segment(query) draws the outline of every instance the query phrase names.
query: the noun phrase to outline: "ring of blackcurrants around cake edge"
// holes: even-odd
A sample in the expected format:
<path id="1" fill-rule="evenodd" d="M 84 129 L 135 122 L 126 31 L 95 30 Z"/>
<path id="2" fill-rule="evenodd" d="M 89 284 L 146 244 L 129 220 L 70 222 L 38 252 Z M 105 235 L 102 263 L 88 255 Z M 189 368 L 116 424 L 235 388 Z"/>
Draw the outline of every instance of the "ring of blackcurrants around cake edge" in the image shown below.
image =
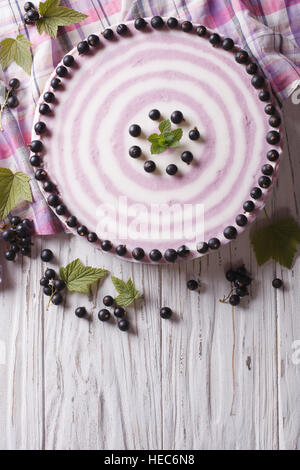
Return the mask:
<path id="1" fill-rule="evenodd" d="M 222 38 L 218 33 L 210 33 L 204 25 L 198 25 L 195 30 L 193 23 L 189 21 L 180 22 L 172 16 L 165 21 L 161 16 L 154 16 L 150 21 L 151 28 L 161 29 L 166 26 L 170 29 L 180 28 L 185 33 L 195 33 L 199 36 L 208 39 L 213 47 L 221 47 L 225 50 L 234 53 L 236 62 L 245 67 L 246 71 L 251 77 L 251 85 L 259 91 L 258 97 L 260 101 L 267 102 L 272 98 L 266 86 L 265 78 L 259 73 L 257 64 L 250 59 L 248 52 L 235 45 L 231 38 Z M 90 243 L 99 242 L 102 250 L 108 252 L 112 250 L 113 246 L 109 240 L 100 241 L 95 233 L 90 231 L 84 226 L 79 224 L 76 217 L 68 213 L 66 206 L 62 203 L 57 193 L 55 185 L 49 180 L 47 173 L 42 167 L 42 161 L 41 154 L 45 148 L 40 140 L 33 140 L 29 146 L 32 153 L 30 161 L 33 167 L 39 167 L 35 173 L 35 177 L 43 186 L 43 191 L 50 194 L 47 199 L 49 206 L 55 209 L 57 215 L 64 216 L 66 225 L 73 229 L 77 228 L 77 233 L 81 236 L 85 236 Z M 267 132 L 266 141 L 272 146 L 280 144 L 281 134 L 275 129 L 281 126 L 281 118 L 274 104 L 268 103 L 265 108 L 265 112 L 269 116 L 269 124 L 273 129 Z M 258 181 L 258 187 L 254 187 L 250 192 L 250 197 L 255 200 L 261 199 L 263 195 L 263 190 L 268 190 L 272 184 L 271 176 L 274 172 L 274 166 L 269 163 L 262 166 L 262 175 Z M 75 65 L 74 55 L 68 54 L 62 60 L 62 64 L 56 68 L 56 77 L 52 78 L 51 86 L 54 91 L 62 86 L 61 78 L 68 76 L 68 68 Z M 245 227 L 249 221 L 247 215 L 255 211 L 255 203 L 251 199 L 243 204 L 244 213 L 238 214 L 235 220 L 236 226 Z M 77 44 L 77 50 L 79 54 L 88 54 L 91 47 L 96 49 L 99 45 L 99 36 L 92 34 L 87 39 Z M 174 262 L 178 257 L 185 258 L 189 256 L 190 250 L 184 245 L 177 250 L 171 248 L 166 250 L 164 257 L 167 262 Z M 214 237 L 206 242 L 197 242 L 196 251 L 200 254 L 206 254 L 209 249 L 213 251 L 218 249 L 221 245 L 219 238 Z M 45 103 L 41 103 L 39 109 L 40 115 L 46 115 L 52 112 L 49 103 L 54 104 L 56 95 L 51 91 L 46 91 L 43 96 Z M 235 239 L 238 234 L 237 228 L 233 225 L 225 228 L 222 235 L 229 240 Z M 134 259 L 139 261 L 144 260 L 146 255 L 143 248 L 138 247 L 133 250 L 131 254 Z M 134 22 L 135 29 L 142 31 L 149 27 L 149 23 L 143 18 L 137 18 Z M 48 131 L 46 125 L 43 121 L 38 121 L 34 126 L 35 133 L 41 136 Z M 152 249 L 149 254 L 149 259 L 154 262 L 160 262 L 163 256 L 159 249 Z M 273 148 L 267 154 L 268 161 L 275 164 L 280 156 L 278 150 Z M 104 39 L 110 41 L 116 36 L 112 28 L 107 28 L 101 33 Z M 129 28 L 124 23 L 117 26 L 116 31 L 119 36 L 126 36 Z M 120 256 L 127 255 L 127 247 L 121 244 L 115 247 L 115 252 Z"/>

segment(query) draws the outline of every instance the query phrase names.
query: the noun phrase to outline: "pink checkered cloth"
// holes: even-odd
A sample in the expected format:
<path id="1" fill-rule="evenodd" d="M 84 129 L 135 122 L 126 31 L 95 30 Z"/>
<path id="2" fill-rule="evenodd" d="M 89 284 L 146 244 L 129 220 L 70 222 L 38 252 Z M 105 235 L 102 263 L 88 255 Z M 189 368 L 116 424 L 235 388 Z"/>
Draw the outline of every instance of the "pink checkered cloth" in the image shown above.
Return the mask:
<path id="1" fill-rule="evenodd" d="M 137 0 L 61 0 L 61 4 L 76 9 L 89 15 L 87 19 L 79 24 L 59 28 L 59 36 L 55 41 L 44 34 L 40 36 L 35 27 L 24 27 L 22 20 L 24 1 L 8 1 L 2 0 L 0 6 L 0 41 L 7 36 L 15 37 L 19 29 L 32 43 L 33 63 L 31 77 L 27 76 L 17 65 L 11 64 L 5 72 L 0 71 L 0 100 L 4 99 L 4 83 L 8 83 L 10 78 L 17 77 L 22 81 L 18 94 L 20 105 L 16 110 L 6 110 L 3 118 L 4 132 L 0 132 L 0 165 L 13 169 L 19 169 L 33 176 L 32 169 L 28 162 L 28 149 L 35 106 L 50 73 L 66 52 L 92 32 L 99 32 L 112 24 L 142 16 L 146 17 L 155 15 L 172 16 L 204 24 L 209 28 L 218 30 L 222 35 L 232 37 L 234 41 L 249 51 L 257 60 L 279 99 L 285 99 L 300 85 L 300 0 Z M 33 177 L 31 182 L 35 202 L 31 206 L 24 205 L 21 209 L 22 214 L 34 218 L 37 234 L 52 234 L 62 229 L 59 221 L 48 208 Z"/>

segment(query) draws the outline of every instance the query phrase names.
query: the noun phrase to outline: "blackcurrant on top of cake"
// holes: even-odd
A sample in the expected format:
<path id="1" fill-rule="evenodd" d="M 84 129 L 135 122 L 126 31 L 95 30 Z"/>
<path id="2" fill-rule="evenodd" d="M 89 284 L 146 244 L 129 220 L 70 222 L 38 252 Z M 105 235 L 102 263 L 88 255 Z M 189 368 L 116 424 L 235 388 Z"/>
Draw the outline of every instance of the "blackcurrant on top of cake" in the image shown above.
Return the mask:
<path id="1" fill-rule="evenodd" d="M 224 38 L 200 25 L 165 18 L 135 19 L 135 21 L 109 28 L 99 35 L 93 34 L 66 55 L 51 76 L 39 101 L 35 115 L 30 160 L 36 171 L 35 176 L 50 206 L 69 229 L 103 251 L 110 252 L 129 260 L 156 263 L 192 259 L 214 250 L 233 239 L 251 223 L 264 205 L 278 171 L 278 164 L 281 153 L 281 115 L 275 104 L 269 85 L 253 59 L 229 38 Z"/>

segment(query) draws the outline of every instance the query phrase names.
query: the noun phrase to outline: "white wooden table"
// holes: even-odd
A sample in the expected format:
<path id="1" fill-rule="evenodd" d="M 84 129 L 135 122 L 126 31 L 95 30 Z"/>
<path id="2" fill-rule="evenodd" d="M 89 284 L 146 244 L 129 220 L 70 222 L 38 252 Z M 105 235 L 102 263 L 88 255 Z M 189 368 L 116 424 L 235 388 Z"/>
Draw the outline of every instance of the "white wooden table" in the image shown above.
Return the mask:
<path id="1" fill-rule="evenodd" d="M 258 269 L 246 231 L 237 241 L 202 260 L 173 266 L 156 267 L 127 263 L 108 255 L 102 255 L 76 238 L 64 235 L 36 240 L 32 260 L 25 259 L 20 263 L 5 263 L 4 281 L 0 287 L 0 449 L 300 449 L 300 341 L 296 349 L 300 337 L 300 260 L 290 272 L 271 262 Z M 96 317 L 104 296 L 114 292 L 109 277 L 89 297 L 70 293 L 63 307 L 53 307 L 46 312 L 47 297 L 42 296 L 39 281 L 44 267 L 39 258 L 41 246 L 50 248 L 56 253 L 56 268 L 79 256 L 84 263 L 109 269 L 113 274 L 124 279 L 132 275 L 135 285 L 144 292 L 145 300 L 139 307 L 130 309 L 129 316 L 134 330 L 129 334 L 120 332 L 115 324 L 101 324 Z M 299 221 L 300 193 L 299 189 L 300 173 L 300 106 L 288 101 L 284 110 L 287 130 L 286 149 L 277 186 L 268 205 L 269 214 L 288 209 Z M 244 261 L 254 278 L 250 296 L 241 308 L 233 308 L 218 301 L 229 289 L 223 273 L 226 267 Z M 187 291 L 186 280 L 194 277 L 202 279 L 201 294 Z M 84 304 L 92 314 L 90 321 L 76 319 L 73 309 Z M 159 319 L 160 306 L 169 306 L 177 313 L 172 321 Z M 275 275 L 283 279 L 285 288 L 277 292 L 270 283 Z"/>

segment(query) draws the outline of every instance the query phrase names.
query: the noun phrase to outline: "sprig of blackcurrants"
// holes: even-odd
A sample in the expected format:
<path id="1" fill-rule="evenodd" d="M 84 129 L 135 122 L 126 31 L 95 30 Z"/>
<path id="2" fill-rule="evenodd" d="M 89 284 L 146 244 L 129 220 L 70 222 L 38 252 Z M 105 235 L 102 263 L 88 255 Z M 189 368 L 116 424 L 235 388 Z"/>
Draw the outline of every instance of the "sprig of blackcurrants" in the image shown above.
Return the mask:
<path id="1" fill-rule="evenodd" d="M 32 246 L 31 238 L 33 231 L 33 222 L 28 219 L 22 219 L 17 216 L 10 216 L 10 225 L 5 225 L 2 233 L 2 237 L 4 241 L 9 243 L 9 247 L 5 254 L 6 260 L 10 261 L 14 261 L 18 253 L 24 256 L 31 256 L 31 244 Z"/>
<path id="2" fill-rule="evenodd" d="M 48 310 L 51 302 L 55 305 L 60 305 L 63 301 L 63 297 L 61 293 L 66 287 L 66 283 L 61 279 L 57 277 L 55 270 L 51 268 L 47 268 L 44 273 L 44 276 L 40 280 L 40 284 L 43 288 L 43 292 L 46 296 L 50 297 L 48 305 L 46 310 Z"/>
<path id="3" fill-rule="evenodd" d="M 220 298 L 220 302 L 224 303 L 228 303 L 233 306 L 239 305 L 242 298 L 249 295 L 248 289 L 252 281 L 252 280 L 244 265 L 243 265 L 235 269 L 230 269 L 225 273 L 226 278 L 231 284 L 231 289 L 228 295 L 221 299 Z"/>

